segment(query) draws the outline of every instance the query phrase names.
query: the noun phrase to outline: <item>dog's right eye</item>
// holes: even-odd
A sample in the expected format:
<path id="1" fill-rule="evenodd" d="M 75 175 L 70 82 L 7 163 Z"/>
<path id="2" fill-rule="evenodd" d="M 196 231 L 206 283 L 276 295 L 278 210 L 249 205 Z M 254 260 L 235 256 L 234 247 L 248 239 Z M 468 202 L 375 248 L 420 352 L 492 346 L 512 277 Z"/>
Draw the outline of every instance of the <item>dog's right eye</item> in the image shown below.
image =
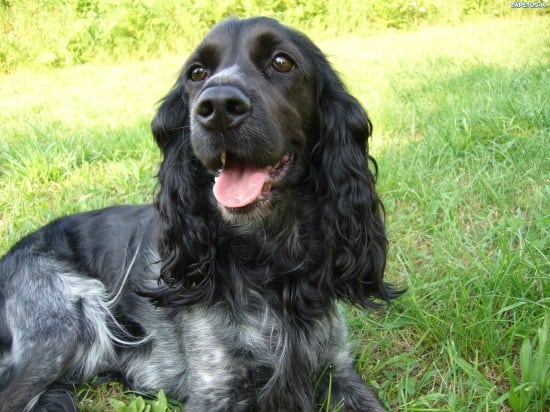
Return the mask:
<path id="1" fill-rule="evenodd" d="M 207 78 L 208 74 L 207 70 L 204 67 L 200 66 L 196 66 L 189 71 L 189 77 L 192 81 L 196 82 L 204 80 Z"/>

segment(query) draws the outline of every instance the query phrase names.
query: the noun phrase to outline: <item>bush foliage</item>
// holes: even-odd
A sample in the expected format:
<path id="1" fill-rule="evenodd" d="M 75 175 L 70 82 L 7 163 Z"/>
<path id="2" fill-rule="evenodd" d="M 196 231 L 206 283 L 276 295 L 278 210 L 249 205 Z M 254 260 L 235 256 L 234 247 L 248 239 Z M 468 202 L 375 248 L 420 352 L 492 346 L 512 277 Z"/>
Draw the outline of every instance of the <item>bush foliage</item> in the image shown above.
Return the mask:
<path id="1" fill-rule="evenodd" d="M 454 2 L 442 0 L 400 0 L 389 2 L 369 0 L 213 0 L 179 2 L 168 0 L 0 0 L 0 29 L 3 38 L 0 44 L 0 72 L 11 72 L 22 66 L 35 68 L 40 66 L 59 67 L 89 62 L 118 61 L 129 58 L 138 59 L 152 58 L 174 52 L 181 53 L 190 49 L 215 22 L 232 15 L 242 17 L 256 15 L 267 15 L 304 30 L 336 34 L 360 30 L 369 30 L 387 27 L 398 28 L 410 28 L 429 23 L 440 22 L 458 22 L 471 16 L 490 15 L 503 16 L 512 13 L 547 13 L 549 9 L 522 11 L 512 9 L 507 0 L 461 0 Z"/>

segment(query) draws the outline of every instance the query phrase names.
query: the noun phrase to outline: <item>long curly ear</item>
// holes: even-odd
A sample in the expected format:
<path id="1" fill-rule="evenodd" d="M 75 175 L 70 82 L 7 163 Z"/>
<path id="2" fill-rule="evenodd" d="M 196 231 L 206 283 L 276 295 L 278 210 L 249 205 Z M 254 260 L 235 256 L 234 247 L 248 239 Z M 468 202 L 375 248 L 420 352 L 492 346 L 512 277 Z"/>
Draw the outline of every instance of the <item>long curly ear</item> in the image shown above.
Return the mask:
<path id="1" fill-rule="evenodd" d="M 158 211 L 158 249 L 161 260 L 161 277 L 167 284 L 175 287 L 159 291 L 156 301 L 161 304 L 174 305 L 191 303 L 204 297 L 208 291 L 207 280 L 212 253 L 211 229 L 206 218 L 209 208 L 207 188 L 212 186 L 212 178 L 194 155 L 191 145 L 190 136 L 188 99 L 182 84 L 179 80 L 172 90 L 163 100 L 151 125 L 153 135 L 163 154 L 163 159 L 158 173 L 159 189 L 156 197 L 155 206 Z"/>
<path id="2" fill-rule="evenodd" d="M 316 190 L 320 205 L 320 230 L 324 240 L 327 272 L 322 274 L 338 297 L 362 306 L 374 306 L 373 297 L 388 301 L 400 294 L 383 281 L 387 250 L 387 240 L 385 235 L 383 206 L 375 190 L 376 162 L 368 154 L 367 140 L 372 131 L 371 123 L 358 101 L 348 93 L 340 80 L 323 57 L 319 56 L 316 60 L 320 66 L 318 70 L 320 77 L 318 82 L 319 126 L 319 140 L 312 150 L 312 165 L 315 171 Z M 374 173 L 368 167 L 373 167 Z"/>

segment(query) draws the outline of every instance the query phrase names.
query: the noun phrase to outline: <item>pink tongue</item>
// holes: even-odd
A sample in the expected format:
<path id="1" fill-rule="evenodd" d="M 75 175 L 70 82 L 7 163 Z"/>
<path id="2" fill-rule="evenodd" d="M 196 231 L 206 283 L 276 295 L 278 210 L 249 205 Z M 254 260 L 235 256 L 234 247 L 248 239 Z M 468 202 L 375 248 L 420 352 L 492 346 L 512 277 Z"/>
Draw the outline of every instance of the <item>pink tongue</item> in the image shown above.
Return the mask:
<path id="1" fill-rule="evenodd" d="M 261 196 L 264 183 L 269 179 L 269 175 L 266 169 L 247 167 L 230 167 L 221 171 L 220 175 L 216 177 L 213 192 L 218 202 L 226 207 L 235 208 L 243 207 L 252 203 Z"/>

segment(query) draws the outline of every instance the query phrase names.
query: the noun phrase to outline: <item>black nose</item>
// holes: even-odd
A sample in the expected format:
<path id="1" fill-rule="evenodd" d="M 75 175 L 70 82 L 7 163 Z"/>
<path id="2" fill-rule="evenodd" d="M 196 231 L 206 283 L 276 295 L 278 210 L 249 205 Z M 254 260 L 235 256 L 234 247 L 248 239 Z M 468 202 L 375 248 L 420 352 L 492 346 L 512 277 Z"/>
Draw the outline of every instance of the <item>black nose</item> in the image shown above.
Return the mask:
<path id="1" fill-rule="evenodd" d="M 249 114 L 251 107 L 250 99 L 238 88 L 231 86 L 212 86 L 203 91 L 196 104 L 196 114 L 198 120 L 205 128 L 223 130 L 238 127 Z"/>

